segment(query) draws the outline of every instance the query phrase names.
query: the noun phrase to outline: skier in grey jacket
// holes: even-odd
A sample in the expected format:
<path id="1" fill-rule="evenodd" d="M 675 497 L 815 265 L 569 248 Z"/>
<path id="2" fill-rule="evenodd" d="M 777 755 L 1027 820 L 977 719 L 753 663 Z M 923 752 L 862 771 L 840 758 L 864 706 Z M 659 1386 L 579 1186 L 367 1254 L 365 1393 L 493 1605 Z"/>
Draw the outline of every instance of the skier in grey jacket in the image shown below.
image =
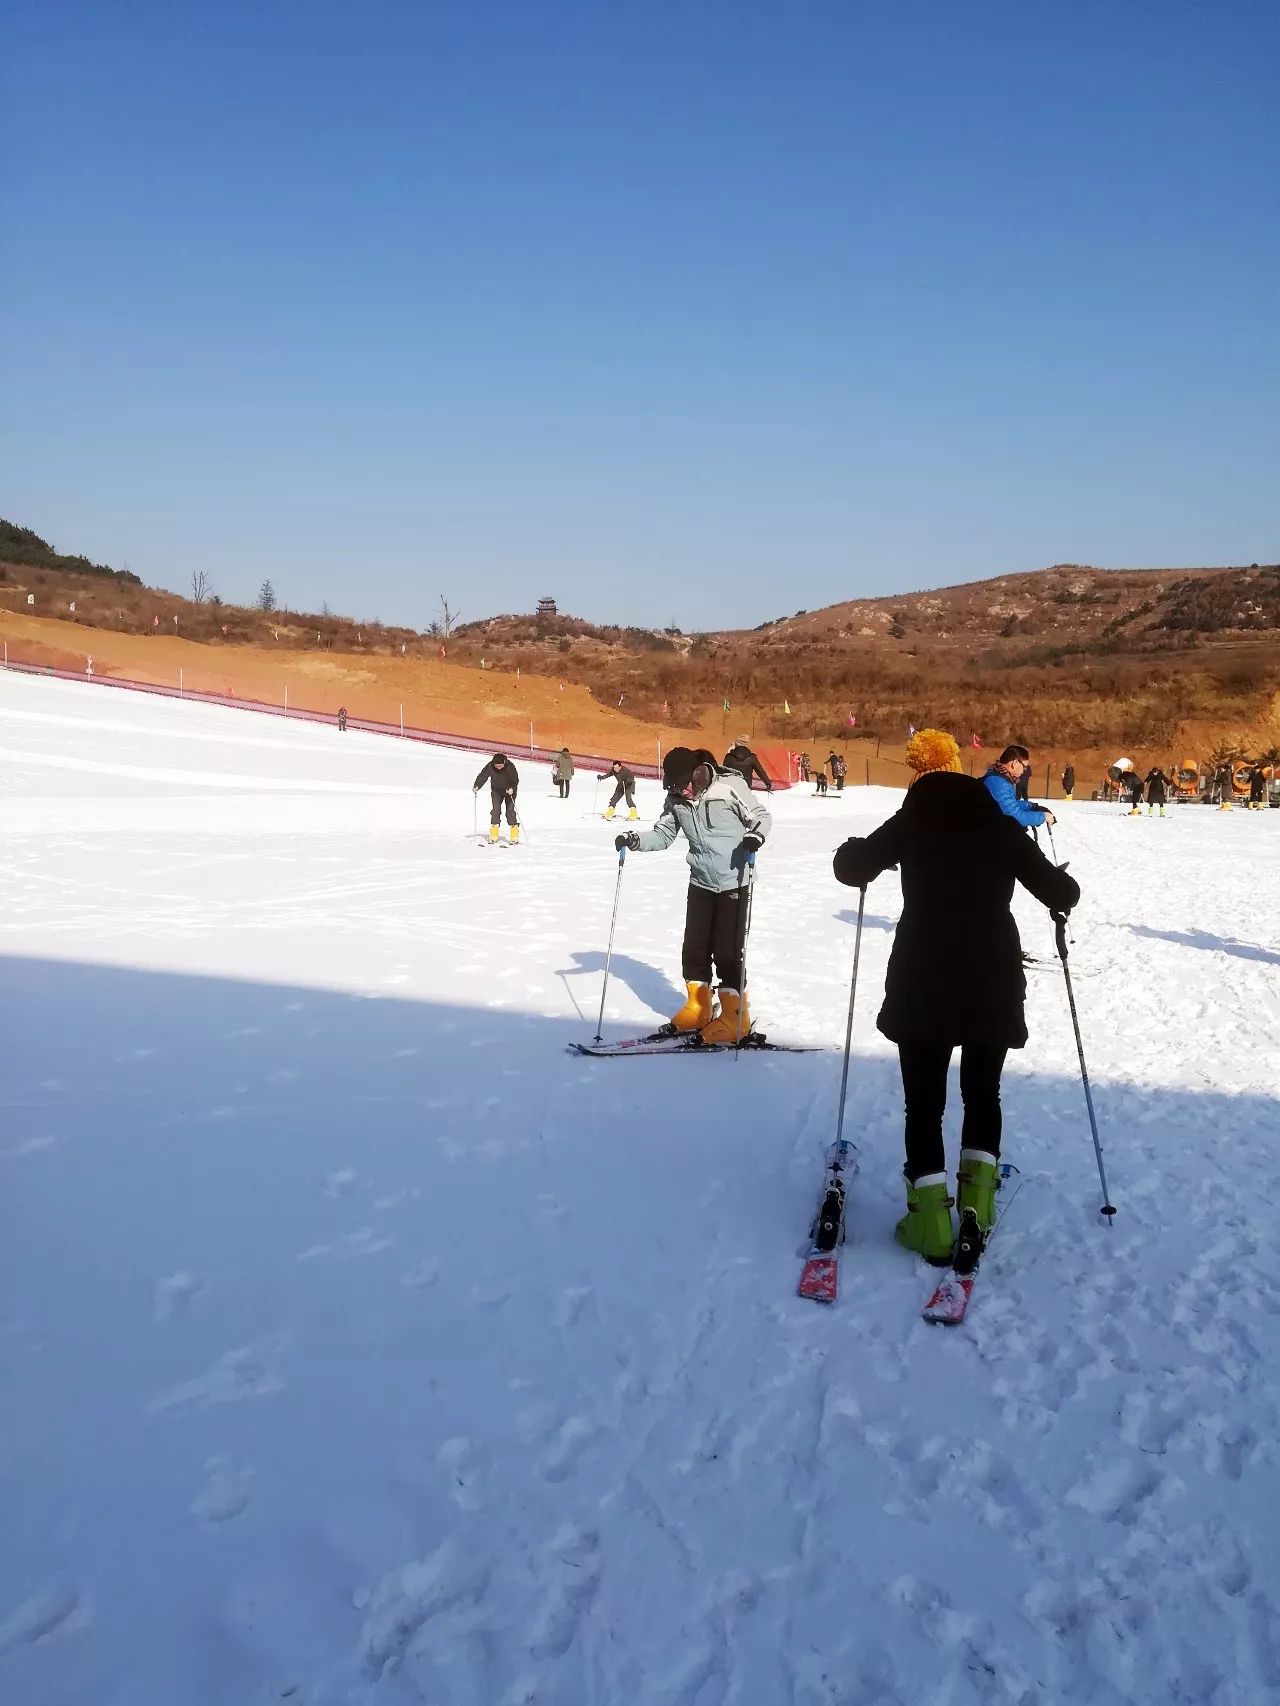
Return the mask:
<path id="1" fill-rule="evenodd" d="M 751 1022 L 743 981 L 743 956 L 747 908 L 748 856 L 762 846 L 771 828 L 770 813 L 739 777 L 718 767 L 710 752 L 677 747 L 667 754 L 662 767 L 667 794 L 662 813 L 651 830 L 617 836 L 614 847 L 642 851 L 666 850 L 682 831 L 688 844 L 687 862 L 691 871 L 682 959 L 688 1000 L 670 1022 L 677 1031 L 699 1031 L 705 1044 L 736 1044 L 749 1034 Z M 713 966 L 719 977 L 720 1014 L 712 1018 L 711 981 Z"/>

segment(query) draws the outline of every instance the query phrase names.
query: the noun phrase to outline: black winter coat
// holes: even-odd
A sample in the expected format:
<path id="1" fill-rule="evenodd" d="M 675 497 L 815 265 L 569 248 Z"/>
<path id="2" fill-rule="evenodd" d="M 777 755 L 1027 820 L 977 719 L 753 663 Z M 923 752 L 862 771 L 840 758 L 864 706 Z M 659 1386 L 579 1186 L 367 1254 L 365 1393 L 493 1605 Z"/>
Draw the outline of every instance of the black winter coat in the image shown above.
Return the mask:
<path id="1" fill-rule="evenodd" d="M 1019 935 L 1010 907 L 1015 882 L 1020 882 L 1049 909 L 1067 911 L 1078 902 L 1080 890 L 1074 880 L 1048 860 L 1014 820 L 1004 815 L 982 782 L 953 772 L 927 773 L 910 788 L 901 810 L 868 837 L 848 840 L 836 852 L 833 864 L 839 882 L 861 888 L 891 866 L 900 865 L 904 905 L 888 966 L 885 999 L 876 1024 L 894 1042 L 984 1043 L 1019 1048 L 1028 1040 L 1024 1012 L 1026 985 Z"/>
<path id="2" fill-rule="evenodd" d="M 492 760 L 486 764 L 475 779 L 474 789 L 479 790 L 488 780 L 492 794 L 501 795 L 508 792 L 514 794 L 518 788 L 519 779 L 516 767 L 508 757 L 501 770 L 495 770 Z"/>
<path id="3" fill-rule="evenodd" d="M 772 791 L 772 782 L 761 766 L 754 752 L 748 747 L 742 744 L 735 744 L 726 754 L 721 768 L 731 770 L 740 775 L 750 788 L 754 777 L 758 777 L 767 791 Z"/>
<path id="4" fill-rule="evenodd" d="M 1152 803 L 1159 804 L 1164 804 L 1167 796 L 1168 779 L 1162 769 L 1154 766 L 1147 774 L 1145 782 L 1147 800 Z"/>

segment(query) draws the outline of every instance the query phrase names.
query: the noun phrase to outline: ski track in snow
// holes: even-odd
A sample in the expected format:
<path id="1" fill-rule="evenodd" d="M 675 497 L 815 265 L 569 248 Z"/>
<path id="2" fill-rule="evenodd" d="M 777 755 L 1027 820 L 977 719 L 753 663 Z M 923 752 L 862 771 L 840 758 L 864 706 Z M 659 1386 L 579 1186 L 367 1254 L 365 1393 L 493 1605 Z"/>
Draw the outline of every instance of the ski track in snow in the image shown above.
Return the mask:
<path id="1" fill-rule="evenodd" d="M 116 697 L 102 719 L 101 690 L 0 675 L 1 775 L 8 1033 L 0 1158 L 5 1221 L 0 1323 L 0 1697 L 30 1706 L 382 1706 L 846 1706 L 1249 1706 L 1280 1697 L 1280 1278 L 1271 1233 L 1280 940 L 1259 899 L 1275 884 L 1280 816 L 1176 809 L 1162 822 L 1083 802 L 1063 809 L 1057 843 L 1084 888 L 1072 961 L 1117 1217 L 1103 1224 L 1069 1018 L 1056 963 L 1030 975 L 1031 1042 L 1006 1075 L 1006 1144 L 1025 1181 L 980 1274 L 966 1326 L 955 1332 L 919 1321 L 933 1275 L 893 1248 L 902 1118 L 896 1061 L 872 1027 L 900 898 L 891 875 L 870 890 L 847 1122 L 858 1148 L 838 1306 L 824 1311 L 793 1296 L 836 1108 L 855 899 L 829 876 L 833 845 L 895 809 L 892 792 L 775 796 L 776 837 L 762 857 L 749 960 L 761 1026 L 832 1052 L 742 1059 L 590 1061 L 563 1052 L 595 1026 L 616 865 L 584 777 L 564 807 L 520 755 L 525 843 L 497 853 L 472 841 L 470 782 L 480 758 L 307 725 L 279 727 L 217 707 Z M 605 1027 L 615 1037 L 647 1029 L 676 999 L 685 866 L 677 853 L 626 863 Z M 1015 905 L 1031 952 L 1053 955 L 1045 916 L 1023 895 Z"/>

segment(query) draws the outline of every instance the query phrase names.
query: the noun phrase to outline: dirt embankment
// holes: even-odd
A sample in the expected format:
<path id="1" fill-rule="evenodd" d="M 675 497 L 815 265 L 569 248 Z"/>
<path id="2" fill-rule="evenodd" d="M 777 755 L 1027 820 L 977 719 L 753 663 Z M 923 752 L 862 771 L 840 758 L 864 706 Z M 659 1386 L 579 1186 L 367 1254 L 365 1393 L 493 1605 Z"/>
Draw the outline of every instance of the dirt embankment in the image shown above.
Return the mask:
<path id="1" fill-rule="evenodd" d="M 475 736 L 512 749 L 568 746 L 575 752 L 650 764 L 674 744 L 705 745 L 719 753 L 738 736 L 755 739 L 755 720 L 776 708 L 737 704 L 728 714 L 710 707 L 700 725 L 654 725 L 598 703 L 586 688 L 544 676 L 485 670 L 448 661 L 286 650 L 275 655 L 259 646 L 211 645 L 171 637 L 125 634 L 71 622 L 0 611 L 0 630 L 11 660 L 85 672 L 91 659 L 93 673 L 274 703 L 333 715 L 344 704 L 351 717 L 396 723 L 402 714 L 406 725 Z M 1062 769 L 1068 761 L 1076 767 L 1078 796 L 1087 797 L 1119 752 L 1044 748 L 1034 754 L 1034 791 L 1039 797 L 1060 798 Z M 846 758 L 850 783 L 905 784 L 902 744 L 855 737 L 834 743 Z M 1204 758 L 1211 731 L 1186 729 L 1172 751 L 1127 751 L 1139 768 L 1180 762 L 1186 752 Z M 809 751 L 815 764 L 824 760 L 833 743 L 809 734 L 798 717 L 791 746 Z M 962 748 L 964 767 L 980 775 L 997 751 L 989 744 L 982 749 Z"/>

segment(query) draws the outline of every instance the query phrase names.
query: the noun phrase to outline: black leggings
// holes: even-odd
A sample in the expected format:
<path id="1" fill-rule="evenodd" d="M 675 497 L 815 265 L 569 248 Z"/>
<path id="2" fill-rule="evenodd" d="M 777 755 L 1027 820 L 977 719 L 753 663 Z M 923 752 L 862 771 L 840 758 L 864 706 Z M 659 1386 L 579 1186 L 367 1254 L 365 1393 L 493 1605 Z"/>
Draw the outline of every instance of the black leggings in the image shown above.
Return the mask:
<path id="1" fill-rule="evenodd" d="M 898 1044 L 905 1102 L 905 1173 L 911 1180 L 947 1170 L 942 1130 L 952 1044 L 913 1040 Z M 1002 1045 L 968 1044 L 961 1047 L 960 1084 L 964 1107 L 961 1146 L 999 1156 L 1002 1127 L 1000 1080 L 1008 1049 Z"/>
<path id="2" fill-rule="evenodd" d="M 504 801 L 507 823 L 512 826 L 518 822 L 515 807 L 515 798 L 513 794 L 505 793 L 491 792 L 491 825 L 496 826 L 500 823 Z"/>
<path id="3" fill-rule="evenodd" d="M 568 797 L 571 783 L 571 778 L 557 778 L 557 785 L 560 797 L 563 799 Z"/>
<path id="4" fill-rule="evenodd" d="M 714 964 L 721 986 L 739 992 L 742 988 L 743 933 L 746 913 L 746 891 L 741 889 L 716 894 L 692 886 L 688 890 L 686 920 L 682 957 L 683 976 L 686 982 L 710 983 Z"/>

